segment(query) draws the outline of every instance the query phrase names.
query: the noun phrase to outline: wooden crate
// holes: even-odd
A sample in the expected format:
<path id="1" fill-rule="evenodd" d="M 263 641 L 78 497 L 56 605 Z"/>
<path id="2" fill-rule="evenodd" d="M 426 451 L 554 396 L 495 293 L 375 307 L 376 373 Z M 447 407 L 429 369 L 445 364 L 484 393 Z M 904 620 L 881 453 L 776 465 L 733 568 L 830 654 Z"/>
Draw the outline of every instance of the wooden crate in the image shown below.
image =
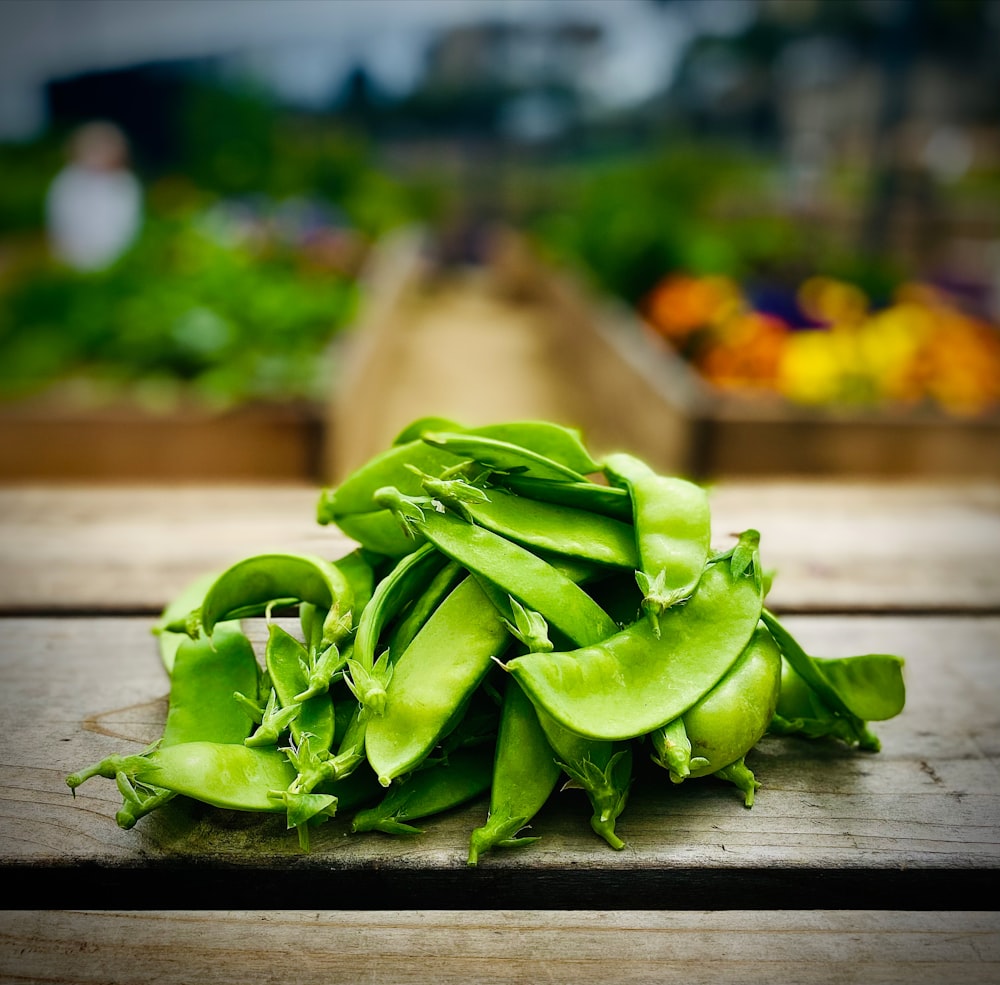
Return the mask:
<path id="1" fill-rule="evenodd" d="M 309 480 L 318 477 L 321 457 L 323 420 L 320 407 L 305 403 L 273 404 L 259 403 L 217 412 L 195 405 L 157 413 L 125 400 L 96 407 L 53 395 L 0 406 L 0 481 L 188 481 L 192 480 L 261 481 Z"/>

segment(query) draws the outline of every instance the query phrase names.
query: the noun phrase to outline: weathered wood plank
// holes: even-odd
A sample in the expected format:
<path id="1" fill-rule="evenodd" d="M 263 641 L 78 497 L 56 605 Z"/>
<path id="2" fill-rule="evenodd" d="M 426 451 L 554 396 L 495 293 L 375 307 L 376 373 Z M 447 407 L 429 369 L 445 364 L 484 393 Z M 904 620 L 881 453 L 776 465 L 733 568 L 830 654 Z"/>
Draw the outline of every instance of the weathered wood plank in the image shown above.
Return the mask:
<path id="1" fill-rule="evenodd" d="M 314 522 L 318 488 L 306 485 L 273 486 L 71 487 L 40 486 L 0 487 L 0 612 L 156 612 L 192 579 L 254 553 L 269 550 L 304 550 L 337 557 L 354 545 L 335 529 Z M 712 489 L 715 539 L 722 546 L 733 533 L 752 526 L 761 531 L 764 563 L 778 570 L 769 604 L 776 609 L 803 611 L 999 611 L 1000 579 L 995 559 L 1000 549 L 1000 484 L 836 483 L 798 481 L 722 483 Z"/>
<path id="2" fill-rule="evenodd" d="M 630 907 L 639 895 L 648 907 L 810 907 L 818 905 L 948 909 L 967 906 L 970 891 L 995 881 L 1000 853 L 1000 617 L 798 616 L 787 622 L 806 648 L 823 655 L 895 651 L 907 659 L 908 704 L 902 716 L 875 727 L 884 745 L 879 755 L 851 752 L 829 744 L 774 737 L 763 740 L 748 760 L 764 785 L 749 811 L 732 788 L 709 779 L 677 786 L 639 778 L 618 827 L 627 849 L 615 853 L 592 834 L 579 791 L 560 792 L 534 821 L 542 840 L 521 852 L 495 852 L 470 871 L 465 864 L 468 834 L 486 816 L 482 801 L 428 822 L 426 834 L 412 839 L 349 834 L 349 817 L 335 819 L 314 831 L 311 854 L 303 856 L 282 818 L 230 813 L 177 801 L 124 832 L 113 821 L 120 799 L 113 782 L 94 778 L 70 796 L 64 776 L 111 753 L 137 752 L 160 733 L 168 685 L 144 618 L 5 619 L 0 652 L 0 728 L 5 737 L 0 757 L 0 869 L 29 875 L 56 907 L 161 906 L 168 889 L 197 888 L 198 906 L 244 907 L 264 883 L 279 897 L 311 907 L 331 898 L 348 907 L 433 907 Z"/>
<path id="3" fill-rule="evenodd" d="M 526 985 L 611 981 L 625 985 L 744 985 L 748 982 L 836 983 L 862 980 L 873 985 L 936 985 L 943 981 L 990 985 L 1000 978 L 1000 914 L 995 912 L 763 911 L 463 911 L 254 911 L 77 912 L 28 910 L 0 912 L 0 982 L 96 985 L 186 985 L 194 981 L 212 981 L 215 985 L 322 981 L 330 984 L 363 982 Z"/>

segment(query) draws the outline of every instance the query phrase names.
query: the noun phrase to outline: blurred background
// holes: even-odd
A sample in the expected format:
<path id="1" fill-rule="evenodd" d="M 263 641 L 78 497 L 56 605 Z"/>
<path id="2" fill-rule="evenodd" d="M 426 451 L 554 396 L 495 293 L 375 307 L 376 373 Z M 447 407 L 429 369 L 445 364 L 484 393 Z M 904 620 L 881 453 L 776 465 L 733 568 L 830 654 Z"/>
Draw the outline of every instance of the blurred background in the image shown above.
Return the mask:
<path id="1" fill-rule="evenodd" d="M 0 4 L 0 438 L 5 478 L 128 475 L 330 479 L 350 461 L 330 446 L 369 427 L 363 458 L 412 417 L 439 412 L 463 417 L 561 415 L 613 443 L 617 434 L 666 467 L 707 477 L 735 472 L 1000 472 L 1000 2 L 993 0 L 185 0 L 3 0 Z M 711 425 L 759 423 L 732 440 L 744 456 L 709 451 Z M 477 333 L 531 333 L 533 346 L 462 348 Z M 452 332 L 408 348 L 418 326 L 450 315 Z M 478 406 L 488 378 L 504 399 Z M 399 265 L 399 243 L 413 243 L 413 266 Z M 479 302 L 456 302 L 453 290 L 480 292 Z M 551 402 L 570 382 L 585 395 Z"/>

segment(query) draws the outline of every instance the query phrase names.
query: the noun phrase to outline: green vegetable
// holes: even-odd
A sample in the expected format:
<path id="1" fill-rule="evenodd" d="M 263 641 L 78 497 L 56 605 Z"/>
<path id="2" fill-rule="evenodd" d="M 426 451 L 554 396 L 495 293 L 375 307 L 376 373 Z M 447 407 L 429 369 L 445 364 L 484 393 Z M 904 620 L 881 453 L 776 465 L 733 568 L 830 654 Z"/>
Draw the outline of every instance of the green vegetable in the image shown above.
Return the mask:
<path id="1" fill-rule="evenodd" d="M 726 550 L 711 552 L 709 501 L 704 490 L 620 451 L 596 460 L 574 430 L 547 422 L 516 421 L 470 430 L 427 416 L 401 430 L 394 444 L 319 498 L 318 518 L 357 538 L 360 545 L 334 561 L 299 552 L 256 555 L 197 581 L 164 608 L 154 626 L 172 691 L 162 739 L 133 755 L 113 755 L 66 778 L 72 789 L 95 775 L 114 780 L 123 798 L 115 820 L 125 829 L 181 795 L 223 809 L 282 814 L 307 851 L 310 829 L 349 809 L 352 830 L 418 836 L 414 822 L 481 799 L 486 818 L 469 832 L 467 864 L 476 867 L 494 849 L 531 846 L 539 836 L 525 832 L 552 797 L 583 792 L 592 832 L 615 850 L 626 847 L 619 824 L 633 787 L 658 770 L 633 771 L 638 753 L 662 767 L 676 786 L 709 776 L 734 784 L 750 808 L 761 784 L 746 762 L 765 733 L 837 740 L 872 752 L 880 747 L 868 724 L 901 714 L 905 701 L 902 659 L 885 653 L 823 659 L 809 655 L 763 600 L 771 577 L 760 568 L 760 533 L 748 529 Z M 242 631 L 241 620 L 267 618 L 267 639 L 258 655 Z M 291 617 L 287 629 L 272 618 L 278 608 Z"/>
<path id="2" fill-rule="evenodd" d="M 759 561 L 754 550 L 753 559 L 744 571 L 723 560 L 710 565 L 689 602 L 665 612 L 658 632 L 644 619 L 594 644 L 566 652 L 533 653 L 511 659 L 506 665 L 535 703 L 567 729 L 581 735 L 606 739 L 630 739 L 649 733 L 687 711 L 725 675 L 745 648 L 761 615 L 762 585 L 756 574 Z"/>
<path id="3" fill-rule="evenodd" d="M 517 835 L 544 805 L 555 789 L 561 772 L 559 763 L 531 703 L 514 678 L 510 678 L 505 689 L 497 739 L 491 780 L 489 813 L 485 823 L 470 834 L 468 865 L 477 865 L 480 856 L 494 847 L 519 847 L 535 842 L 536 838 Z"/>
<path id="4" fill-rule="evenodd" d="M 659 619 L 670 607 L 686 600 L 692 595 L 704 570 L 709 552 L 711 532 L 709 503 L 705 489 L 683 479 L 658 475 L 645 463 L 631 455 L 618 453 L 605 458 L 605 470 L 611 480 L 628 488 L 633 506 L 633 517 L 641 567 L 636 573 L 637 582 L 643 594 L 643 606 L 650 618 L 654 631 L 659 633 Z"/>
<path id="5" fill-rule="evenodd" d="M 482 682 L 491 667 L 493 658 L 501 655 L 509 640 L 506 626 L 500 615 L 473 577 L 466 577 L 445 599 L 397 660 L 386 690 L 384 713 L 368 721 L 365 737 L 367 758 L 384 787 L 394 779 L 413 770 L 458 720 L 473 692 Z"/>

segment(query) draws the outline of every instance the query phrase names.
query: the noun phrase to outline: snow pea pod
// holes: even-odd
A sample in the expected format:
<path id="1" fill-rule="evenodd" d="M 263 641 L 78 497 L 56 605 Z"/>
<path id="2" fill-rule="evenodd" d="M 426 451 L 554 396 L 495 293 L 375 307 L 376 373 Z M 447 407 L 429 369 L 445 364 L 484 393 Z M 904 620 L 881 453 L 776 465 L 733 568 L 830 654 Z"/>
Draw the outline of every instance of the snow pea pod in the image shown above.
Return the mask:
<path id="1" fill-rule="evenodd" d="M 233 698 L 234 692 L 257 695 L 260 671 L 252 645 L 243 633 L 220 623 L 212 640 L 183 638 L 177 649 L 171 683 L 168 710 L 160 746 L 192 741 L 211 741 L 225 743 L 241 743 L 251 732 L 253 723 L 245 708 Z"/>
<path id="2" fill-rule="evenodd" d="M 466 429 L 460 423 L 448 418 L 436 416 L 425 416 L 413 420 L 398 433 L 391 442 L 392 447 L 419 440 L 423 432 L 439 430 L 450 431 L 461 431 Z"/>
<path id="3" fill-rule="evenodd" d="M 354 642 L 354 659 L 369 671 L 375 663 L 376 649 L 385 628 L 408 601 L 416 595 L 416 590 L 425 584 L 447 560 L 432 544 L 426 543 L 399 561 L 377 585 L 370 601 L 361 612 Z"/>
<path id="4" fill-rule="evenodd" d="M 565 728 L 597 739 L 627 739 L 643 735 L 682 715 L 720 680 L 743 652 L 761 616 L 763 583 L 757 574 L 759 555 L 754 547 L 751 562 L 742 571 L 727 559 L 710 564 L 691 599 L 683 606 L 670 608 L 661 619 L 663 632 L 657 634 L 647 620 L 641 620 L 597 643 L 566 652 L 531 653 L 511 659 L 505 666 L 516 677 L 537 707 L 543 708 Z"/>
<path id="5" fill-rule="evenodd" d="M 504 537 L 445 512 L 439 512 L 430 503 L 425 506 L 393 489 L 384 489 L 377 494 L 380 502 L 393 509 L 401 519 L 440 550 L 469 570 L 491 581 L 525 606 L 541 614 L 550 624 L 575 644 L 583 645 L 605 639 L 617 631 L 618 626 L 585 591 L 553 565 Z"/>
<path id="6" fill-rule="evenodd" d="M 505 689 L 495 749 L 490 790 L 490 804 L 486 822 L 471 833 L 467 862 L 471 866 L 477 865 L 480 855 L 496 847 L 519 847 L 538 841 L 535 837 L 517 836 L 545 804 L 553 792 L 562 772 L 533 706 L 514 678 L 509 678 Z"/>
<path id="7" fill-rule="evenodd" d="M 583 482 L 542 479 L 517 473 L 498 473 L 490 477 L 490 481 L 503 487 L 518 495 L 538 501 L 584 510 L 630 523 L 633 519 L 632 503 L 628 491 L 624 488 L 588 481 Z"/>
<path id="8" fill-rule="evenodd" d="M 390 631 L 389 640 L 390 662 L 405 651 L 414 637 L 441 602 L 457 585 L 467 572 L 453 560 L 446 559 L 444 564 L 419 595 L 406 610 L 396 624 Z"/>
<path id="9" fill-rule="evenodd" d="M 364 731 L 366 756 L 383 786 L 388 786 L 392 780 L 414 769 L 440 740 L 459 720 L 469 698 L 487 674 L 494 658 L 502 653 L 509 640 L 506 623 L 472 576 L 466 576 L 439 606 L 397 660 L 386 690 L 384 713 L 369 720 Z"/>
<path id="10" fill-rule="evenodd" d="M 404 535 L 386 511 L 378 509 L 373 500 L 374 493 L 383 486 L 395 486 L 407 495 L 418 495 L 421 490 L 419 479 L 410 469 L 437 476 L 457 463 L 456 450 L 437 447 L 417 436 L 425 433 L 423 426 L 434 423 L 434 419 L 426 418 L 417 421 L 402 431 L 395 444 L 370 459 L 335 487 L 322 489 L 317 506 L 316 519 L 321 525 L 334 524 L 364 547 L 391 557 L 399 557 L 414 549 L 414 543 Z M 590 456 L 583 447 L 577 432 L 546 421 L 513 421 L 468 429 L 452 427 L 448 435 L 467 434 L 498 442 L 508 447 L 524 447 L 527 454 L 543 460 L 550 456 L 556 462 L 591 465 Z M 564 464 L 561 468 L 575 475 L 572 465 Z"/>
<path id="11" fill-rule="evenodd" d="M 777 708 L 777 719 L 772 725 L 772 731 L 800 732 L 817 737 L 828 734 L 871 751 L 879 751 L 880 741 L 867 727 L 866 720 L 885 720 L 901 713 L 905 702 L 905 687 L 902 674 L 904 660 L 894 655 L 873 654 L 844 658 L 817 658 L 806 653 L 795 638 L 772 612 L 764 608 L 762 618 L 778 644 L 787 665 L 782 674 L 782 689 Z"/>
<path id="12" fill-rule="evenodd" d="M 436 815 L 459 806 L 485 793 L 490 783 L 493 749 L 486 744 L 464 748 L 454 753 L 446 760 L 418 771 L 401 782 L 396 782 L 380 803 L 355 815 L 352 821 L 352 832 L 376 831 L 389 834 L 421 834 L 423 830 L 406 822 Z"/>
<path id="13" fill-rule="evenodd" d="M 387 686 L 393 670 L 388 649 L 376 660 L 376 650 L 385 628 L 424 582 L 446 563 L 447 559 L 430 544 L 426 544 L 401 558 L 378 584 L 369 603 L 362 611 L 359 621 L 352 654 L 347 663 L 349 674 L 348 683 L 358 701 L 368 714 L 381 715 L 384 709 Z"/>
<path id="14" fill-rule="evenodd" d="M 196 635 L 199 629 L 210 636 L 216 624 L 249 607 L 264 606 L 281 599 L 312 603 L 325 613 L 337 606 L 340 612 L 346 614 L 354 604 L 351 586 L 345 574 L 333 563 L 315 555 L 278 553 L 252 556 L 236 563 L 221 574 L 208 590 L 200 607 L 192 612 L 187 621 L 189 635 Z"/>
<path id="15" fill-rule="evenodd" d="M 520 474 L 545 479 L 579 482 L 586 481 L 587 474 L 596 472 L 601 468 L 580 445 L 580 455 L 568 456 L 573 464 L 567 464 L 565 458 L 557 459 L 536 451 L 529 447 L 482 434 L 445 432 L 424 432 L 421 440 L 433 448 L 445 451 L 458 458 L 473 461 L 493 471 L 514 471 Z"/>
<path id="16" fill-rule="evenodd" d="M 308 686 L 308 654 L 300 642 L 276 623 L 270 623 L 268 639 L 265 648 L 265 662 L 271 682 L 281 707 L 287 709 L 298 706 L 297 713 L 290 719 L 289 728 L 294 742 L 299 743 L 306 732 L 313 737 L 313 748 L 329 749 L 332 744 L 335 730 L 335 715 L 333 702 L 327 692 L 315 694 L 302 701 L 296 699 Z"/>
<path id="17" fill-rule="evenodd" d="M 706 490 L 682 478 L 659 475 L 643 461 L 627 453 L 615 453 L 605 457 L 604 468 L 611 481 L 623 485 L 629 490 L 633 506 L 633 519 L 641 567 L 636 571 L 636 579 L 644 596 L 643 605 L 655 630 L 662 614 L 672 606 L 690 597 L 704 570 L 709 554 L 711 531 L 710 509 Z"/>
<path id="18" fill-rule="evenodd" d="M 161 661 L 168 675 L 172 673 L 176 652 L 182 641 L 189 638 L 184 628 L 184 621 L 188 614 L 202 603 L 206 593 L 218 577 L 219 572 L 209 572 L 200 576 L 190 583 L 176 596 L 163 609 L 152 630 L 157 639 Z M 239 620 L 235 619 L 223 624 L 228 628 L 239 630 Z"/>
<path id="19" fill-rule="evenodd" d="M 270 792 L 286 790 L 296 778 L 296 771 L 285 756 L 275 748 L 260 748 L 237 744 L 195 741 L 158 748 L 149 753 L 133 774 L 135 780 L 151 783 L 216 807 L 236 810 L 281 813 L 286 809 L 282 802 L 271 797 Z"/>
<path id="20" fill-rule="evenodd" d="M 781 656 L 777 645 L 765 627 L 759 623 L 749 643 L 730 671 L 702 698 L 682 715 L 680 721 L 690 749 L 690 760 L 682 765 L 660 762 L 670 770 L 670 779 L 676 783 L 730 769 L 724 778 L 736 783 L 744 793 L 746 806 L 752 806 L 757 783 L 743 762 L 745 756 L 766 732 L 776 708 L 781 682 Z"/>
<path id="21" fill-rule="evenodd" d="M 333 565 L 342 572 L 350 587 L 353 607 L 359 613 L 371 598 L 378 579 L 377 574 L 381 559 L 378 555 L 363 548 L 358 548 L 332 561 Z"/>
<path id="22" fill-rule="evenodd" d="M 252 720 L 233 697 L 234 690 L 257 691 L 260 670 L 251 643 L 242 633 L 227 624 L 220 626 L 215 640 L 180 638 L 175 654 L 166 721 L 163 732 L 155 747 L 160 748 L 196 741 L 239 743 L 251 732 Z M 94 775 L 115 779 L 123 798 L 122 806 L 116 814 L 116 823 L 123 829 L 131 829 L 140 818 L 173 799 L 175 792 L 152 784 L 134 784 L 129 775 L 136 766 L 144 762 L 142 755 L 126 756 L 114 755 L 66 778 L 72 790 Z"/>
<path id="23" fill-rule="evenodd" d="M 449 426 L 445 419 L 435 426 L 433 418 L 424 419 L 418 430 L 411 432 L 417 437 L 448 435 L 450 440 L 465 434 L 477 443 L 480 438 L 496 451 L 501 444 L 515 447 L 530 456 L 555 462 L 566 468 L 579 473 L 597 472 L 599 468 L 584 445 L 580 430 L 543 420 L 517 420 L 470 428 Z M 467 456 L 462 452 L 460 458 L 470 457 L 477 461 L 484 461 L 476 456 Z"/>
<path id="24" fill-rule="evenodd" d="M 555 755 L 557 763 L 569 778 L 563 789 L 580 789 L 584 791 L 592 807 L 591 829 L 617 851 L 626 845 L 616 832 L 616 822 L 626 804 L 631 784 L 633 755 L 631 744 L 591 739 L 566 729 L 544 711 L 535 707 L 539 723 Z"/>
<path id="25" fill-rule="evenodd" d="M 427 477 L 423 482 L 426 492 L 466 519 L 530 549 L 571 556 L 603 565 L 633 569 L 638 565 L 635 536 L 632 525 L 600 514 L 530 499 L 494 488 L 483 494 L 484 498 L 465 498 L 461 490 L 467 484 Z"/>

